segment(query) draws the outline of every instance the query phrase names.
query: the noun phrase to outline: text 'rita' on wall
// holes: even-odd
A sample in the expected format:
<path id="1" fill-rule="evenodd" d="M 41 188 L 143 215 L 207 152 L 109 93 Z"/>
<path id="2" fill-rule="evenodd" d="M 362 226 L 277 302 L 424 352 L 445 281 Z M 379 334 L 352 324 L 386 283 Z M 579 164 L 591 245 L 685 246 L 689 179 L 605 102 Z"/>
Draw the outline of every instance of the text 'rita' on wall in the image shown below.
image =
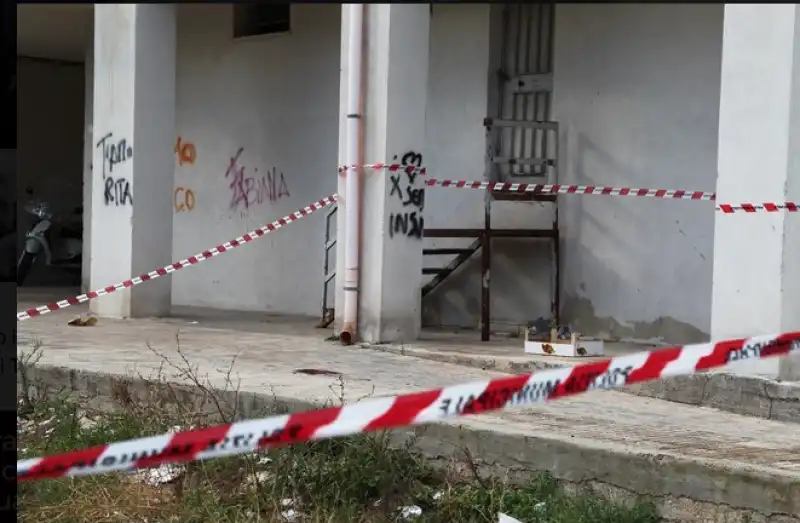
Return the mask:
<path id="1" fill-rule="evenodd" d="M 102 177 L 104 181 L 104 201 L 105 205 L 123 206 L 132 204 L 133 202 L 130 180 L 124 176 L 113 177 L 115 167 L 128 161 L 133 157 L 133 148 L 124 137 L 116 141 L 111 131 L 98 141 L 96 145 L 102 151 Z"/>

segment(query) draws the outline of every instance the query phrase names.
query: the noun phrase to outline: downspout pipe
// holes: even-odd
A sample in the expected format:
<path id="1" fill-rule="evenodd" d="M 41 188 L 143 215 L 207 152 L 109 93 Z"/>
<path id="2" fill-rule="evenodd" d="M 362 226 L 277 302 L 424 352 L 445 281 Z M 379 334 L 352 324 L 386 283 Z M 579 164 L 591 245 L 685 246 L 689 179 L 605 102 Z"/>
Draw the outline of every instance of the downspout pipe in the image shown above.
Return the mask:
<path id="1" fill-rule="evenodd" d="M 346 152 L 345 209 L 344 300 L 344 317 L 343 326 L 339 336 L 340 342 L 344 345 L 352 344 L 356 339 L 358 317 L 360 266 L 360 255 L 359 242 L 361 234 L 360 220 L 362 199 L 358 166 L 361 156 L 361 141 L 363 122 L 361 111 L 362 92 L 364 8 L 364 4 L 349 4 L 348 50 L 347 93 L 347 114 L 345 130 Z"/>

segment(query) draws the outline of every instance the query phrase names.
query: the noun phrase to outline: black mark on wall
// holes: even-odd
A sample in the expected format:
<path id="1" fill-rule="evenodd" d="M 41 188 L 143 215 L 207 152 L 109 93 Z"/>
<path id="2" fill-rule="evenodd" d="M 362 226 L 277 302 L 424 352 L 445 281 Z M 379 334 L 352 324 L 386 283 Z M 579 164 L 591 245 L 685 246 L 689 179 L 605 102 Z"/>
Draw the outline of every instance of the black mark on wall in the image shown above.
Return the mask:
<path id="1" fill-rule="evenodd" d="M 396 197 L 403 208 L 402 212 L 391 213 L 389 219 L 389 229 L 390 239 L 397 235 L 417 239 L 422 239 L 424 227 L 424 218 L 422 213 L 425 202 L 425 188 L 416 188 L 415 183 L 422 165 L 423 156 L 410 150 L 401 157 L 400 164 L 404 168 L 390 175 L 390 199 Z M 396 155 L 393 160 L 398 160 Z"/>
<path id="2" fill-rule="evenodd" d="M 106 205 L 124 206 L 132 203 L 132 196 L 130 183 L 128 179 L 124 177 L 113 178 L 114 167 L 127 161 L 133 156 L 133 149 L 124 138 L 117 141 L 114 140 L 113 133 L 108 133 L 96 143 L 96 148 L 101 148 L 102 154 L 102 174 L 104 182 L 104 201 Z"/>

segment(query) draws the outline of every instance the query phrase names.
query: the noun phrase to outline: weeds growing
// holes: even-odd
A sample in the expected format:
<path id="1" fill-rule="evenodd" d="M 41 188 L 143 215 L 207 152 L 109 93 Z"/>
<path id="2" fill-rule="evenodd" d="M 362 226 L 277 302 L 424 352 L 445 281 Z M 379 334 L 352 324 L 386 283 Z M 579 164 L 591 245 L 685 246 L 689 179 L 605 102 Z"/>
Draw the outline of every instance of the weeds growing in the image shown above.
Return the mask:
<path id="1" fill-rule="evenodd" d="M 495 480 L 480 480 L 453 476 L 446 470 L 433 466 L 409 448 L 393 449 L 388 444 L 388 436 L 384 433 L 328 440 L 270 450 L 264 454 L 243 456 L 126 474 L 111 474 L 19 484 L 19 521 L 26 522 L 76 523 L 81 522 L 231 522 L 385 522 L 406 519 L 422 523 L 495 522 L 500 511 L 527 523 L 651 523 L 659 520 L 652 506 L 642 504 L 627 508 L 598 498 L 567 495 L 549 475 L 538 475 L 527 484 L 514 486 Z M 21 423 L 19 433 L 20 458 L 76 449 L 115 440 L 162 432 L 173 428 L 168 420 L 138 416 L 123 412 L 89 415 L 66 396 L 40 402 Z M 422 515 L 403 517 L 403 507 L 421 507 Z"/>
<path id="2" fill-rule="evenodd" d="M 412 442 L 400 449 L 389 444 L 389 433 L 374 433 L 273 449 L 268 452 L 133 472 L 39 481 L 19 484 L 19 522 L 78 523 L 120 522 L 131 523 L 368 523 L 410 521 L 418 523 L 496 523 L 500 511 L 526 523 L 654 523 L 660 520 L 654 507 L 646 502 L 624 507 L 593 496 L 567 494 L 549 474 L 536 474 L 528 483 L 520 485 L 457 471 L 477 470 L 472 461 L 461 467 L 438 467 L 415 451 Z M 182 370 L 206 397 L 202 406 L 185 403 L 167 410 L 161 401 L 126 398 L 121 409 L 100 412 L 89 410 L 85 401 L 68 394 L 49 395 L 35 400 L 23 393 L 18 424 L 18 455 L 22 459 L 210 423 L 197 413 L 208 404 L 219 410 L 217 418 L 228 419 L 235 416 L 189 366 Z M 165 364 L 183 368 L 189 363 L 185 358 L 181 362 Z"/>

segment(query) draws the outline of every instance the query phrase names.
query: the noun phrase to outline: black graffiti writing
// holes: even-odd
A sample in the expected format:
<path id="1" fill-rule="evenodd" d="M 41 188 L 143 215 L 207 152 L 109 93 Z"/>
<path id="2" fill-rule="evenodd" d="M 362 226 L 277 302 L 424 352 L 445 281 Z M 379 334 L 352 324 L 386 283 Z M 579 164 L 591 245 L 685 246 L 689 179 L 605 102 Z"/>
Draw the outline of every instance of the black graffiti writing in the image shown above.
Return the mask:
<path id="1" fill-rule="evenodd" d="M 390 190 L 389 195 L 390 199 L 396 197 L 403 208 L 412 207 L 407 211 L 391 213 L 389 219 L 389 229 L 390 239 L 397 235 L 417 239 L 422 239 L 424 227 L 424 219 L 422 215 L 425 203 L 425 188 L 416 188 L 415 184 L 421 168 L 423 159 L 421 154 L 411 151 L 404 154 L 400 160 L 401 169 L 394 173 L 390 174 Z M 396 155 L 393 160 L 398 160 Z"/>
<path id="2" fill-rule="evenodd" d="M 389 233 L 391 239 L 396 234 L 403 235 L 411 238 L 420 239 L 422 236 L 424 228 L 424 217 L 417 215 L 417 212 L 391 214 L 389 219 L 390 223 Z"/>
<path id="3" fill-rule="evenodd" d="M 391 189 L 390 190 L 390 197 L 396 196 L 404 207 L 411 205 L 420 210 L 424 210 L 425 196 L 425 189 L 413 187 L 419 174 L 423 158 L 421 154 L 412 151 L 404 154 L 400 160 L 400 164 L 403 168 L 390 176 Z M 404 188 L 401 183 L 403 180 L 404 173 L 407 184 Z M 396 160 L 397 156 L 393 158 Z"/>
<path id="4" fill-rule="evenodd" d="M 122 206 L 132 204 L 132 199 L 131 186 L 128 180 L 124 178 L 119 178 L 115 179 L 110 175 L 108 176 L 104 176 L 104 201 L 105 205 L 109 205 Z"/>
<path id="5" fill-rule="evenodd" d="M 413 151 L 409 151 L 402 156 L 400 164 L 404 167 L 405 172 L 410 175 L 413 173 L 415 177 L 422 165 L 423 159 L 422 155 Z"/>
<path id="6" fill-rule="evenodd" d="M 108 133 L 96 143 L 96 148 L 101 148 L 102 156 L 102 177 L 104 181 L 104 201 L 105 205 L 125 206 L 132 203 L 132 194 L 130 181 L 124 177 L 113 178 L 112 174 L 116 165 L 123 163 L 133 157 L 133 149 L 124 138 L 115 142 L 113 138 L 113 133 Z"/>
<path id="7" fill-rule="evenodd" d="M 405 188 L 405 195 L 401 183 L 401 178 L 402 174 L 394 174 L 390 176 L 390 181 L 392 185 L 390 192 L 390 197 L 397 195 L 403 207 L 411 205 L 421 210 L 424 210 L 425 198 L 425 188 L 413 188 L 410 184 L 413 184 L 417 174 L 413 173 L 408 175 L 409 183 Z"/>
<path id="8" fill-rule="evenodd" d="M 113 133 L 109 132 L 97 142 L 96 147 L 101 149 L 103 161 L 102 171 L 103 177 L 113 172 L 115 165 L 123 163 L 133 157 L 133 150 L 132 146 L 128 144 L 125 138 L 114 142 L 113 137 Z"/>

